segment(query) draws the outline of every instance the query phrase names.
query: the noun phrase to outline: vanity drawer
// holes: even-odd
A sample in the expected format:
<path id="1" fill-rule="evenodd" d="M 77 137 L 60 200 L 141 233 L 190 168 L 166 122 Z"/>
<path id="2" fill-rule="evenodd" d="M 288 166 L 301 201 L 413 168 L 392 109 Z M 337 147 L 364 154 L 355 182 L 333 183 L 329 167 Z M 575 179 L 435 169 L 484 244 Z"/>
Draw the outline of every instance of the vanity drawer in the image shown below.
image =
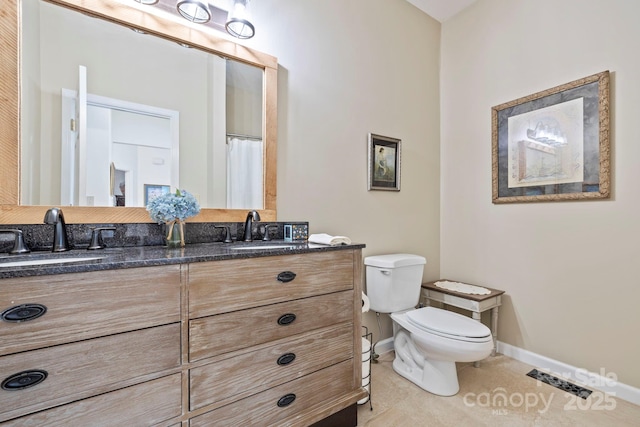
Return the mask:
<path id="1" fill-rule="evenodd" d="M 181 374 L 174 374 L 165 377 L 97 396 L 30 415 L 10 421 L 7 425 L 13 427 L 37 427 L 41 426 L 54 427 L 85 426 L 97 427 L 120 426 L 148 426 L 155 425 L 169 419 L 181 416 Z M 167 423 L 166 425 L 181 425 Z"/>
<path id="2" fill-rule="evenodd" d="M 330 294 L 297 300 L 191 320 L 189 324 L 189 358 L 191 362 L 241 349 L 306 332 L 315 329 L 353 320 L 353 291 L 343 291 Z"/>
<path id="3" fill-rule="evenodd" d="M 0 389 L 0 421 L 110 391 L 152 378 L 153 374 L 179 367 L 181 362 L 180 353 L 180 323 L 168 325 L 67 344 L 0 357 L 0 381 L 26 371 L 41 371 L 46 373 L 46 377 L 43 381 L 28 388 L 12 390 Z"/>
<path id="4" fill-rule="evenodd" d="M 293 420 L 303 414 L 312 410 L 314 406 L 322 405 L 354 390 L 353 377 L 353 361 L 345 361 L 337 364 L 239 401 L 222 407 L 191 419 L 190 427 L 257 426 L 283 426 L 293 424 Z M 293 398 L 295 395 L 295 400 L 286 405 L 287 397 Z M 291 424 L 286 423 L 289 418 Z"/>
<path id="5" fill-rule="evenodd" d="M 303 335 L 272 346 L 190 370 L 190 410 L 194 410 L 209 404 L 219 402 L 220 405 L 248 396 L 353 357 L 353 324 L 349 322 Z"/>
<path id="6" fill-rule="evenodd" d="M 46 307 L 46 313 L 32 320 L 18 322 L 0 321 L 0 355 L 8 354 L 116 333 L 180 321 L 180 265 L 171 265 L 119 270 L 7 279 L 3 279 L 0 288 L 0 312 L 26 304 L 39 304 Z"/>
<path id="7" fill-rule="evenodd" d="M 354 258 L 353 251 L 324 252 L 211 262 L 189 264 L 189 312 L 190 318 L 200 317 L 306 297 L 349 289 L 353 289 L 354 273 Z M 285 283 L 278 280 L 278 275 L 284 272 L 292 272 L 296 275 L 294 279 Z"/>

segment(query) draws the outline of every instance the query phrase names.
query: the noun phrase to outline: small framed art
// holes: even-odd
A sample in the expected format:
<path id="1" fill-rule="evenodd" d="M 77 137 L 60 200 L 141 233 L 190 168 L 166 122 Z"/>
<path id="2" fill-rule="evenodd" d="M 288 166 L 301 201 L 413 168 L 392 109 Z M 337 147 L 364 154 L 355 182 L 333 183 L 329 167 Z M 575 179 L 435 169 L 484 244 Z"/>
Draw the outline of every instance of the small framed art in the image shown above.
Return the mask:
<path id="1" fill-rule="evenodd" d="M 161 195 L 170 193 L 170 185 L 162 185 L 144 184 L 144 205 L 147 206 L 152 200 Z"/>
<path id="2" fill-rule="evenodd" d="M 401 161 L 401 140 L 396 138 L 388 137 L 370 133 L 368 137 L 368 190 L 377 190 L 400 191 Z"/>

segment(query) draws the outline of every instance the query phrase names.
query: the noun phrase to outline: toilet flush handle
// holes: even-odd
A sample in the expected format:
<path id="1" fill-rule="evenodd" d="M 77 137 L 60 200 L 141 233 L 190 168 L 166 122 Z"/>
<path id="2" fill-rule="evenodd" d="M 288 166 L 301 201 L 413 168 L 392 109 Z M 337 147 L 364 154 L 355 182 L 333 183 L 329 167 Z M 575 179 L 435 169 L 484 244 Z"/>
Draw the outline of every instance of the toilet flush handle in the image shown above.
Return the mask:
<path id="1" fill-rule="evenodd" d="M 383 269 L 378 270 L 384 275 L 389 275 L 391 274 L 391 270 Z"/>

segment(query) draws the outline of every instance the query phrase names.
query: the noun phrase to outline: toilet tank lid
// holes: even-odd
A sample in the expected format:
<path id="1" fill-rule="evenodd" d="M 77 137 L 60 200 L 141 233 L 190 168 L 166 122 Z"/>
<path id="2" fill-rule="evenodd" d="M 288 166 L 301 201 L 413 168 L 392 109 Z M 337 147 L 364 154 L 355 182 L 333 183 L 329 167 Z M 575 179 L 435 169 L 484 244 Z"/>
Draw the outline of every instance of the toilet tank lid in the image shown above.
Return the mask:
<path id="1" fill-rule="evenodd" d="M 364 264 L 369 266 L 385 268 L 393 268 L 416 265 L 422 265 L 426 264 L 426 258 L 417 255 L 407 254 L 390 254 L 386 255 L 381 255 L 365 257 L 364 260 Z"/>

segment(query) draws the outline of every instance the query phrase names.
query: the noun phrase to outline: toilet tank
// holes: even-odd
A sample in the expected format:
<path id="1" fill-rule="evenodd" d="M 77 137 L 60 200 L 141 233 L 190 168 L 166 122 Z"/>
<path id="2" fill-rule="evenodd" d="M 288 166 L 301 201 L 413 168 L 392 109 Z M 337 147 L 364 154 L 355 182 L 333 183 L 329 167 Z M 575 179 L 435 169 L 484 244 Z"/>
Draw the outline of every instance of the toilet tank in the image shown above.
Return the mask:
<path id="1" fill-rule="evenodd" d="M 364 261 L 366 268 L 366 288 L 371 310 L 380 313 L 391 313 L 413 308 L 419 303 L 424 264 L 426 264 L 426 259 L 422 256 L 407 254 L 391 254 L 366 257 Z"/>

